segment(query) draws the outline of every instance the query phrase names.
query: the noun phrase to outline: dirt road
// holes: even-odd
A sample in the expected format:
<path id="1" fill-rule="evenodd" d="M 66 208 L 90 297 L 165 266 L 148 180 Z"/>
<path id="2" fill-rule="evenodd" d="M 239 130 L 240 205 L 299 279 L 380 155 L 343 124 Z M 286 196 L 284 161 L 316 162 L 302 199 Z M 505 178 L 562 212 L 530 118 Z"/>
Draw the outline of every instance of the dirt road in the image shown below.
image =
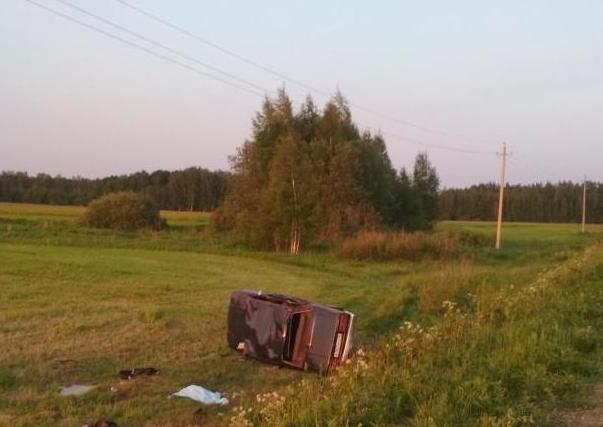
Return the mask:
<path id="1" fill-rule="evenodd" d="M 561 420 L 569 427 L 603 427 L 603 383 L 599 383 L 594 389 L 592 397 L 589 402 L 590 404 L 587 409 L 582 409 L 570 412 L 566 412 L 561 415 Z"/>

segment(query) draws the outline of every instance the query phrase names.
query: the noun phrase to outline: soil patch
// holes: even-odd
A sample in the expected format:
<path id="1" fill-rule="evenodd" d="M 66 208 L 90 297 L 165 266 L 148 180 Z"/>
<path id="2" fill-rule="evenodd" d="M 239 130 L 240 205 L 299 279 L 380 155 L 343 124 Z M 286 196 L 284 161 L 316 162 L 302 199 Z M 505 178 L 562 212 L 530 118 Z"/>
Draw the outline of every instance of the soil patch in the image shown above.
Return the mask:
<path id="1" fill-rule="evenodd" d="M 562 413 L 560 418 L 567 426 L 578 427 L 603 427 L 603 383 L 599 383 L 594 388 L 592 397 L 589 400 L 589 406 L 583 409 L 579 409 L 574 411 Z"/>

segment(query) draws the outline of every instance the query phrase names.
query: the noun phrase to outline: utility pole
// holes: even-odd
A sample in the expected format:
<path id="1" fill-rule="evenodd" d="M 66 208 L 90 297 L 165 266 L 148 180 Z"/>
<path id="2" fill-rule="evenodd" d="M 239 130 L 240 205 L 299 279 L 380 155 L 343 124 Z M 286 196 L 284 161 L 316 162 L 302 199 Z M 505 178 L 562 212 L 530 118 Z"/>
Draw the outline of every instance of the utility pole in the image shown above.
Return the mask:
<path id="1" fill-rule="evenodd" d="M 585 175 L 583 182 L 583 186 L 582 215 L 582 227 L 581 229 L 582 233 L 585 233 L 586 215 L 586 177 Z"/>
<path id="2" fill-rule="evenodd" d="M 506 143 L 503 143 L 502 160 L 500 182 L 498 212 L 497 232 L 496 237 L 496 247 L 497 251 L 501 247 L 502 229 L 503 206 L 504 200 L 504 192 L 505 182 L 506 166 L 507 150 Z"/>

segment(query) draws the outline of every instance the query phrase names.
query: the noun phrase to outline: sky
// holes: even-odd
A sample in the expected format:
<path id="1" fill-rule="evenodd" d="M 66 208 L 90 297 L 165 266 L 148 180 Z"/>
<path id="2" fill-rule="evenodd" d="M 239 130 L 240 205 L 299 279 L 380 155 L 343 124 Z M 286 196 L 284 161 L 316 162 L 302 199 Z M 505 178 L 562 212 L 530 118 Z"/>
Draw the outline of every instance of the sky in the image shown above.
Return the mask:
<path id="1" fill-rule="evenodd" d="M 139 14 L 116 0 L 66 0 L 81 8 L 263 89 L 257 95 L 202 75 L 209 72 L 231 82 L 229 78 L 96 20 L 56 0 L 34 0 L 43 5 L 194 68 L 197 72 L 162 59 L 53 14 L 23 0 L 3 0 L 0 15 L 0 170 L 95 177 L 157 169 L 178 169 L 191 166 L 228 169 L 228 158 L 250 136 L 252 118 L 265 96 L 284 86 L 294 101 L 303 100 L 309 92 L 321 106 L 338 88 L 351 103 L 353 116 L 360 128 L 383 132 L 394 167 L 410 167 L 417 152 L 427 150 L 445 188 L 499 180 L 501 144 L 507 142 L 511 154 L 507 180 L 512 183 L 587 179 L 603 180 L 603 0 L 412 1 L 239 1 L 131 0 L 127 2 L 308 87 L 319 89 L 320 94 L 253 66 Z"/>

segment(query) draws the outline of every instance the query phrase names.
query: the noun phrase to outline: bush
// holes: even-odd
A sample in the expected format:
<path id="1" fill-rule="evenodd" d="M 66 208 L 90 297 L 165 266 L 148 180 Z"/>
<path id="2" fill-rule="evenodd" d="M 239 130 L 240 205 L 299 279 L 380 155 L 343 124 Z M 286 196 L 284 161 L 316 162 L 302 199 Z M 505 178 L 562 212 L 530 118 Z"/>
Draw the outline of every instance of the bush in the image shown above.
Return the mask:
<path id="1" fill-rule="evenodd" d="M 459 240 L 451 235 L 421 233 L 362 231 L 355 236 L 343 240 L 338 251 L 341 257 L 359 260 L 369 260 L 384 261 L 397 259 L 416 260 L 424 258 L 436 259 L 447 258 L 455 254 L 459 248 Z"/>
<path id="2" fill-rule="evenodd" d="M 87 226 L 94 228 L 107 228 L 125 230 L 134 230 L 144 228 L 149 228 L 157 230 L 165 227 L 165 221 L 160 218 L 158 206 L 151 200 L 141 195 L 131 192 L 119 192 L 108 194 L 96 199 L 89 204 L 84 216 L 84 221 Z"/>

